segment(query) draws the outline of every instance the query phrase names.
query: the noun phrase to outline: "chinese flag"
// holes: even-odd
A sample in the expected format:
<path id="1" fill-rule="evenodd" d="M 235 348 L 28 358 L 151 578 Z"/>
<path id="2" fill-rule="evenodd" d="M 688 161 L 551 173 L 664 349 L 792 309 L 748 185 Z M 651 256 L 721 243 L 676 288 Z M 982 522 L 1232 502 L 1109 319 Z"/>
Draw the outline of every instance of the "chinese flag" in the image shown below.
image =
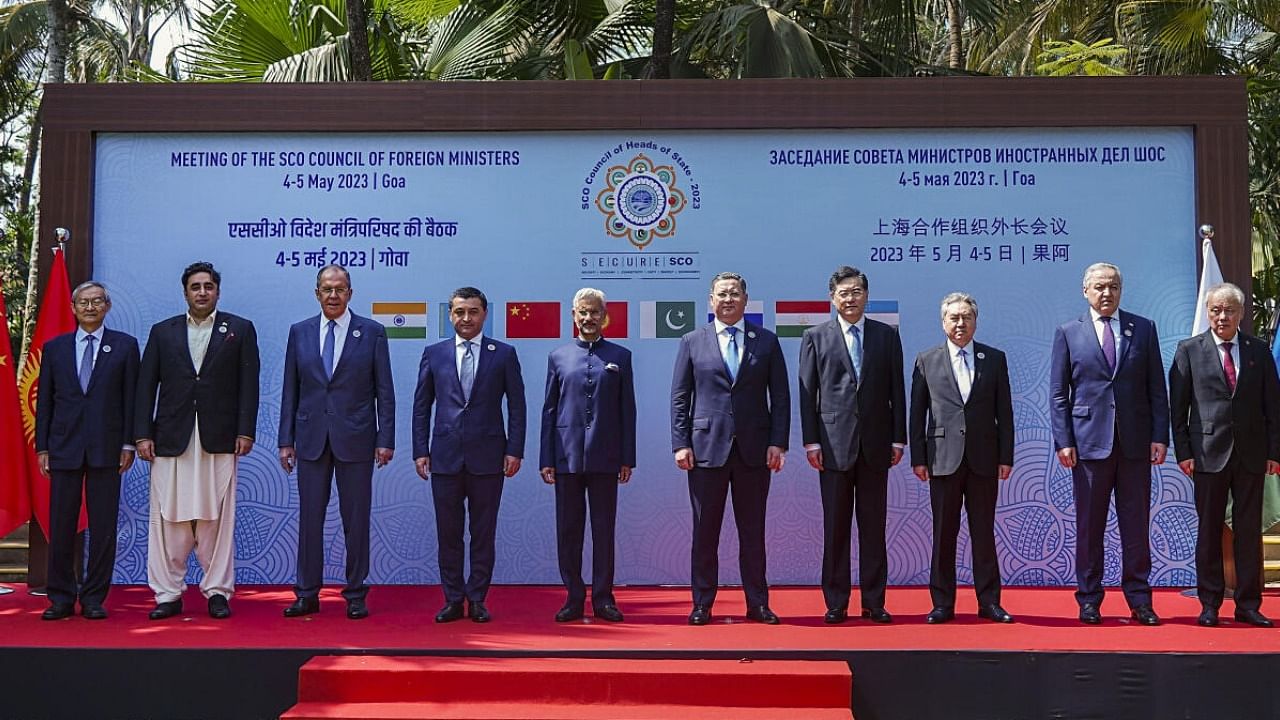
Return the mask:
<path id="1" fill-rule="evenodd" d="M 603 337 L 615 339 L 628 337 L 628 316 L 627 311 L 628 303 L 624 301 L 607 303 L 607 316 L 601 331 Z M 573 329 L 573 337 L 578 337 L 579 333 L 575 322 Z"/>
<path id="2" fill-rule="evenodd" d="M 19 391 L 26 444 L 26 459 L 29 481 L 31 510 L 48 538 L 50 483 L 40 472 L 35 456 L 35 417 L 39 377 L 44 345 L 50 339 L 75 330 L 76 322 L 71 307 L 71 293 L 64 255 L 60 250 L 56 250 L 31 344 L 28 350 L 19 380 Z M 87 514 L 83 501 L 78 525 L 80 530 L 87 528 Z"/>
<path id="3" fill-rule="evenodd" d="M 5 458 L 0 463 L 0 536 L 5 536 L 31 518 L 30 496 L 27 468 L 27 453 L 16 381 L 16 364 L 9 333 L 3 295 L 0 291 L 0 457 Z"/>
<path id="4" fill-rule="evenodd" d="M 506 307 L 507 329 L 507 339 L 519 339 L 560 338 L 561 312 L 559 302 L 507 302 Z"/>

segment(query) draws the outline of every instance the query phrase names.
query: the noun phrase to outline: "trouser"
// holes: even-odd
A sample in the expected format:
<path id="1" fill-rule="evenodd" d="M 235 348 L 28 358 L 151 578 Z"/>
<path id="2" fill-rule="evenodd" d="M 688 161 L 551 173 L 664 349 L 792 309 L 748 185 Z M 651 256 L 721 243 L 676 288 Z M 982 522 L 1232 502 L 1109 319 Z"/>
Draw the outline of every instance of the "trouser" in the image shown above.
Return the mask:
<path id="1" fill-rule="evenodd" d="M 149 585 L 155 594 L 157 603 L 170 602 L 180 599 L 186 588 L 185 578 L 188 558 L 193 549 L 204 574 L 199 584 L 202 594 L 207 598 L 217 594 L 230 599 L 234 590 L 235 479 L 233 478 L 224 496 L 216 519 L 200 520 L 167 521 L 161 517 L 158 499 L 152 493 L 149 527 L 147 572 Z"/>
<path id="2" fill-rule="evenodd" d="M 766 580 L 765 524 L 767 501 L 770 484 L 770 471 L 766 466 L 752 467 L 744 463 L 735 441 L 725 465 L 716 468 L 694 467 L 688 471 L 689 490 L 693 514 L 693 535 L 691 551 L 691 587 L 694 605 L 712 606 L 716 598 L 718 582 L 718 547 L 727 497 L 731 495 L 739 542 L 739 563 L 744 593 L 748 607 L 768 605 L 768 586 Z"/>
<path id="3" fill-rule="evenodd" d="M 436 517 L 441 585 L 447 602 L 461 602 L 464 598 L 473 602 L 484 602 L 491 582 L 495 559 L 495 540 L 497 519 L 503 486 L 503 476 L 499 474 L 476 475 L 465 471 L 457 474 L 432 474 L 431 487 Z M 470 572 L 464 583 L 463 576 L 465 553 L 463 538 L 468 516 L 470 528 Z"/>
<path id="4" fill-rule="evenodd" d="M 865 452 L 860 452 L 852 467 L 847 471 L 825 470 L 820 473 L 824 528 L 824 548 L 821 579 L 824 598 L 828 609 L 847 609 L 851 593 L 851 526 L 856 513 L 859 549 L 859 581 L 862 607 L 868 609 L 884 607 L 887 581 L 887 556 L 885 542 L 887 507 L 887 467 L 873 467 L 865 461 Z"/>
<path id="5" fill-rule="evenodd" d="M 930 477 L 929 488 L 933 519 L 933 542 L 930 581 L 930 592 L 934 607 L 954 608 L 956 589 L 957 537 L 959 532 L 962 506 L 967 511 L 975 591 L 979 606 L 999 605 L 1001 595 L 1000 571 L 995 544 L 994 525 L 999 486 L 996 476 L 974 473 L 966 461 L 962 461 L 956 471 L 950 475 Z"/>
<path id="6" fill-rule="evenodd" d="M 1077 602 L 1081 605 L 1087 604 L 1100 605 L 1103 599 L 1104 541 L 1110 502 L 1113 491 L 1122 547 L 1122 590 L 1129 608 L 1152 604 L 1149 581 L 1151 558 L 1149 542 L 1150 522 L 1151 464 L 1147 459 L 1125 459 L 1117 447 L 1108 458 L 1099 460 L 1078 460 L 1072 471 L 1077 524 L 1076 551 Z"/>
<path id="7" fill-rule="evenodd" d="M 1197 593 L 1202 605 L 1217 608 L 1222 604 L 1225 591 L 1222 549 L 1222 532 L 1228 491 L 1232 498 L 1233 547 L 1237 576 L 1234 598 L 1237 610 L 1256 610 L 1260 608 L 1262 587 L 1261 523 L 1264 474 L 1244 471 L 1234 452 L 1226 467 L 1218 473 L 1195 472 L 1193 480 L 1196 506 L 1199 522 L 1196 547 Z"/>
<path id="8" fill-rule="evenodd" d="M 298 460 L 299 522 L 296 597 L 301 598 L 317 598 L 323 581 L 324 557 L 324 523 L 333 485 L 337 485 L 340 515 L 342 520 L 346 553 L 344 598 L 348 601 L 364 599 L 368 592 L 370 521 L 373 463 L 372 458 L 357 462 L 341 462 L 334 457 L 328 442 L 317 460 Z"/>
<path id="9" fill-rule="evenodd" d="M 51 470 L 50 511 L 47 575 L 48 598 L 53 605 L 72 605 L 79 598 L 82 608 L 102 605 L 110 589 L 117 546 L 117 528 L 121 479 L 118 467 L 97 468 L 82 467 L 75 470 Z M 76 559 L 74 553 L 83 491 L 89 522 L 89 551 L 83 579 L 75 577 Z"/>
<path id="10" fill-rule="evenodd" d="M 618 473 L 557 473 L 555 487 L 558 559 L 561 576 L 568 593 L 568 605 L 582 606 L 585 601 L 585 585 L 582 578 L 582 561 L 587 510 L 589 500 L 593 558 L 592 565 L 592 605 L 596 608 L 616 604 L 613 594 L 616 508 L 618 491 Z"/>

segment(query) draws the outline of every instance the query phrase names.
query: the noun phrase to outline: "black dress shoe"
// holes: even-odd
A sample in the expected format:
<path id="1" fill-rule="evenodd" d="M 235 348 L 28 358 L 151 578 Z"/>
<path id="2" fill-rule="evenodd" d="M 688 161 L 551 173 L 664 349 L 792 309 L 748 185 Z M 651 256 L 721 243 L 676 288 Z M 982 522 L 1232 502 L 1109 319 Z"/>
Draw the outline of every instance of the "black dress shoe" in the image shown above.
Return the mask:
<path id="1" fill-rule="evenodd" d="M 1079 614 L 1079 621 L 1085 624 L 1096 625 L 1101 624 L 1102 618 L 1098 606 L 1091 603 L 1086 603 L 1080 607 Z"/>
<path id="2" fill-rule="evenodd" d="M 214 594 L 208 598 L 208 613 L 211 618 L 220 620 L 229 618 L 232 614 L 226 597 L 220 594 Z"/>
<path id="3" fill-rule="evenodd" d="M 1217 608 L 1209 606 L 1204 606 L 1197 619 L 1197 624 L 1207 627 L 1214 627 L 1219 625 L 1219 612 Z"/>
<path id="4" fill-rule="evenodd" d="M 762 605 L 749 608 L 746 614 L 747 619 L 756 622 L 769 625 L 776 625 L 780 624 L 780 620 L 776 614 L 766 605 Z"/>
<path id="5" fill-rule="evenodd" d="M 108 618 L 108 613 L 102 605 L 98 604 L 86 605 L 81 607 L 81 615 L 88 620 L 102 620 Z"/>
<path id="6" fill-rule="evenodd" d="M 59 620 L 70 617 L 74 612 L 74 606 L 70 604 L 54 604 L 45 609 L 41 616 L 42 620 L 49 621 Z"/>
<path id="7" fill-rule="evenodd" d="M 584 609 L 579 605 L 566 604 L 555 614 L 555 622 L 560 623 L 570 622 L 582 619 L 584 616 Z"/>
<path id="8" fill-rule="evenodd" d="M 1142 625 L 1147 626 L 1156 626 L 1160 625 L 1160 620 L 1158 616 L 1150 605 L 1141 605 L 1132 609 L 1131 614 L 1132 618 Z"/>
<path id="9" fill-rule="evenodd" d="M 926 617 L 926 624 L 940 624 L 948 622 L 954 619 L 954 610 L 950 608 L 934 607 Z"/>
<path id="10" fill-rule="evenodd" d="M 491 619 L 490 614 L 483 602 L 479 601 L 470 601 L 468 607 L 468 612 L 472 621 L 476 623 L 488 623 Z"/>
<path id="11" fill-rule="evenodd" d="M 369 611 L 366 603 L 364 599 L 352 599 L 347 602 L 346 613 L 347 618 L 353 620 L 366 619 L 369 615 Z"/>
<path id="12" fill-rule="evenodd" d="M 317 597 L 298 597 L 290 606 L 284 609 L 283 613 L 285 617 L 299 617 L 320 612 L 320 604 Z"/>
<path id="13" fill-rule="evenodd" d="M 447 602 L 437 614 L 435 617 L 435 623 L 445 623 L 455 621 L 464 617 L 464 607 L 462 602 Z"/>
<path id="14" fill-rule="evenodd" d="M 709 606 L 701 605 L 695 605 L 688 619 L 688 624 L 696 626 L 702 626 L 708 624 L 711 620 L 711 611 Z"/>
<path id="15" fill-rule="evenodd" d="M 863 618 L 867 618 L 876 623 L 886 624 L 892 622 L 892 617 L 890 613 L 881 606 L 876 608 L 863 608 L 861 614 Z"/>
<path id="16" fill-rule="evenodd" d="M 989 605 L 980 606 L 977 613 L 979 618 L 990 620 L 999 623 L 1014 623 L 1014 618 L 998 604 L 991 604 Z"/>
<path id="17" fill-rule="evenodd" d="M 615 623 L 621 622 L 625 619 L 622 613 L 615 605 L 604 605 L 593 609 L 593 613 L 594 617 L 610 622 Z"/>
<path id="18" fill-rule="evenodd" d="M 182 602 L 180 599 L 170 602 L 158 603 L 148 616 L 149 620 L 160 620 L 182 614 Z"/>
<path id="19" fill-rule="evenodd" d="M 1273 626 L 1273 622 L 1259 611 L 1254 609 L 1241 609 L 1237 608 L 1234 614 L 1235 620 L 1257 627 L 1269 628 Z"/>
<path id="20" fill-rule="evenodd" d="M 844 608 L 832 608 L 827 611 L 823 618 L 824 623 L 829 624 L 839 624 L 845 622 L 848 617 L 847 610 Z"/>

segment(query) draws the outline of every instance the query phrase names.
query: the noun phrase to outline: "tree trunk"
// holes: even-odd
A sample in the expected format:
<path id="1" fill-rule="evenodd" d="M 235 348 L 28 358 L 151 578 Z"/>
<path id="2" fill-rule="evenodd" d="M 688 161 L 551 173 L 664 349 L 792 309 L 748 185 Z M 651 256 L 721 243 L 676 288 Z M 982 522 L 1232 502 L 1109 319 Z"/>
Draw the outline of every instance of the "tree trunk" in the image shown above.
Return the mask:
<path id="1" fill-rule="evenodd" d="M 859 44 L 861 37 L 861 32 L 865 8 L 864 0 L 851 0 L 850 7 L 850 12 L 848 22 L 848 31 L 851 41 L 851 45 L 850 49 L 851 53 L 855 51 L 853 46 Z"/>
<path id="2" fill-rule="evenodd" d="M 966 64 L 964 50 L 963 28 L 965 20 L 961 0 L 947 0 L 949 47 L 949 68 L 959 70 L 964 69 Z"/>
<path id="3" fill-rule="evenodd" d="M 372 81 L 371 60 L 367 28 L 368 20 L 366 7 L 363 0 L 347 0 L 347 19 L 350 59 L 351 80 L 356 81 Z"/>
<path id="4" fill-rule="evenodd" d="M 646 68 L 644 76 L 651 79 L 667 79 L 671 77 L 670 69 L 674 30 L 675 0 L 657 0 L 655 10 L 653 49 L 650 60 Z"/>
<path id="5" fill-rule="evenodd" d="M 38 156 L 42 128 L 41 111 L 38 107 L 33 118 L 25 150 L 23 180 L 18 206 L 20 213 L 26 214 L 30 208 L 31 199 L 34 185 L 34 177 Z"/>

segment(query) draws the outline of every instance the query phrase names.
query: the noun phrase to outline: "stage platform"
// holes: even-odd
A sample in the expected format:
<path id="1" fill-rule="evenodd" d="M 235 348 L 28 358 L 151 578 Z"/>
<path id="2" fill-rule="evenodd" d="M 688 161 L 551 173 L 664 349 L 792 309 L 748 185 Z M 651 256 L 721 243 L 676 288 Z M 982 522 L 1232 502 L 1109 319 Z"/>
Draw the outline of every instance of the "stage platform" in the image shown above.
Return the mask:
<path id="1" fill-rule="evenodd" d="M 1131 623 L 1118 589 L 1109 591 L 1100 627 L 1079 624 L 1072 592 L 1061 588 L 1006 588 L 1002 604 L 1019 622 L 1004 626 L 977 619 L 971 590 L 962 589 L 955 622 L 933 627 L 923 621 L 931 605 L 926 588 L 891 588 L 886 599 L 896 622 L 881 626 L 857 618 L 837 626 L 824 625 L 822 593 L 815 587 L 772 588 L 771 605 L 784 622 L 778 627 L 746 622 L 740 589 L 723 588 L 708 627 L 688 627 L 689 596 L 687 588 L 620 588 L 616 595 L 627 622 L 614 624 L 590 620 L 558 625 L 551 620 L 565 598 L 562 587 L 498 586 L 487 600 L 494 619 L 487 626 L 464 620 L 439 626 L 432 621 L 443 600 L 438 586 L 376 586 L 369 595 L 370 618 L 347 621 L 338 588 L 325 588 L 321 613 L 296 620 L 281 617 L 293 594 L 285 587 L 243 586 L 232 601 L 233 617 L 223 622 L 210 619 L 198 591 L 187 592 L 184 616 L 154 623 L 145 617 L 154 603 L 146 587 L 116 587 L 108 600 L 109 620 L 42 622 L 39 617 L 48 601 L 19 590 L 0 599 L 0 675 L 7 689 L 0 707 L 2 718 L 272 718 L 296 702 L 298 667 L 315 655 L 364 654 L 514 657 L 839 659 L 849 663 L 853 676 L 851 707 L 857 720 L 935 718 L 1280 718 L 1280 629 L 1257 629 L 1232 622 L 1232 602 L 1225 603 L 1221 628 L 1196 626 L 1199 602 L 1174 590 L 1157 591 L 1154 605 L 1165 624 L 1152 628 Z M 1268 589 L 1262 608 L 1280 619 L 1280 593 Z"/>

